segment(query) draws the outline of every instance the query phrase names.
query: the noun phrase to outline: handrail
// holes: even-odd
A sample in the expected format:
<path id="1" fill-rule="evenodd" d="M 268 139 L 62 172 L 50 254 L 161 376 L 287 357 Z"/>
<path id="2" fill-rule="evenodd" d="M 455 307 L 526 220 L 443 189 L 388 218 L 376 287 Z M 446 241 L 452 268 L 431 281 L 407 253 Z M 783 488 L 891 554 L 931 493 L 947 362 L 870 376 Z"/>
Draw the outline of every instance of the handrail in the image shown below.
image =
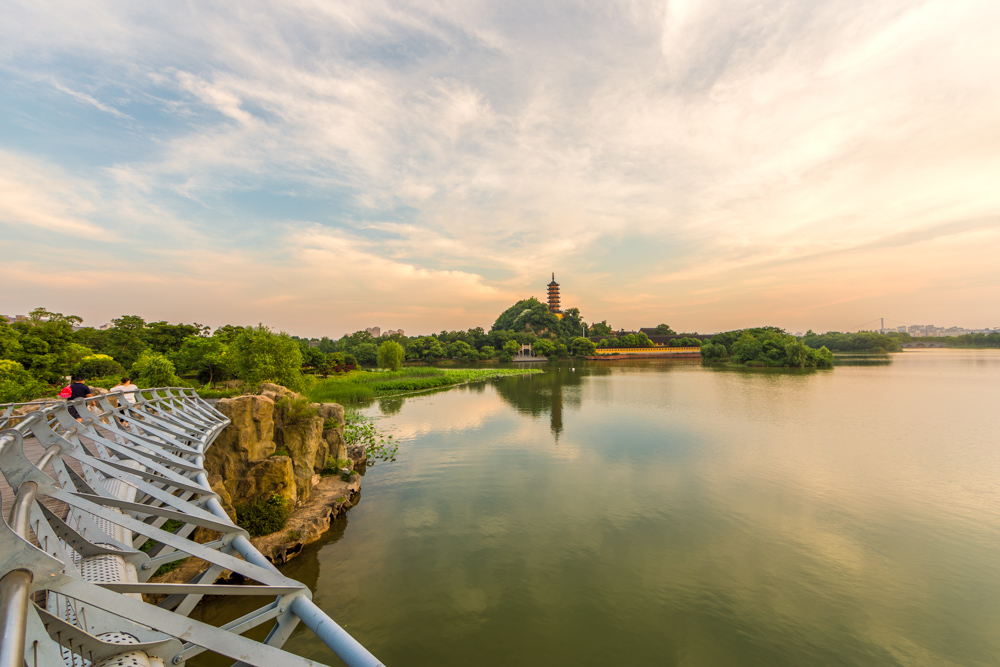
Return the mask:
<path id="1" fill-rule="evenodd" d="M 0 432 L 0 470 L 16 493 L 8 524 L 0 527 L 0 667 L 22 667 L 26 644 L 39 656 L 27 661 L 31 667 L 81 659 L 95 664 L 113 657 L 144 653 L 168 664 L 181 664 L 199 652 L 210 651 L 230 657 L 245 665 L 294 667 L 318 664 L 279 649 L 300 620 L 351 667 L 377 667 L 383 664 L 312 602 L 309 588 L 282 575 L 247 539 L 248 535 L 232 523 L 211 487 L 204 466 L 205 453 L 230 420 L 189 388 L 158 388 L 139 391 L 134 404 L 120 396 L 115 406 L 106 394 L 69 401 L 53 401 L 17 418 L 16 427 Z M 272 602 L 232 624 L 216 627 L 187 618 L 220 572 L 228 570 L 259 583 L 248 592 L 261 593 L 261 587 L 274 587 Z M 193 555 L 206 563 L 202 572 L 187 584 L 173 584 L 167 591 L 177 591 L 157 606 L 137 600 L 135 593 L 114 592 L 139 590 L 155 571 L 155 565 Z M 24 456 L 23 436 L 33 436 L 46 450 L 35 464 Z M 276 624 L 265 641 L 258 643 L 239 634 L 268 621 Z M 190 539 L 198 526 L 220 533 L 220 539 L 202 545 Z M 121 578 L 109 581 L 110 588 L 95 585 L 94 571 L 110 567 Z M 65 521 L 39 501 L 45 496 L 70 506 Z M 149 539 L 161 544 L 155 560 L 132 547 Z M 0 405 L 0 426 L 9 423 L 18 404 Z M 30 599 L 35 587 L 48 592 L 44 609 Z M 181 518 L 182 527 L 171 533 L 162 529 L 167 518 Z M 219 586 L 211 594 L 239 595 L 239 587 Z M 108 635 L 133 637 L 134 642 L 116 647 Z M 71 416 L 69 407 L 76 407 L 82 421 Z M 43 549 L 30 546 L 33 538 Z"/>

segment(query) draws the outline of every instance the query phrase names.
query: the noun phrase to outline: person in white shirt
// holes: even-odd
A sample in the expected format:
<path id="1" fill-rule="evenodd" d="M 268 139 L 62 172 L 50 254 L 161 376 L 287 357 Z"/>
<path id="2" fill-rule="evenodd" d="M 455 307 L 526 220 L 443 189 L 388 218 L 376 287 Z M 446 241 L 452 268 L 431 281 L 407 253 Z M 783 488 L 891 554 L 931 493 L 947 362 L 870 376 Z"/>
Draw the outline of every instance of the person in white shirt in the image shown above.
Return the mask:
<path id="1" fill-rule="evenodd" d="M 116 392 L 120 393 L 120 400 L 124 400 L 130 405 L 135 403 L 137 399 L 136 396 L 139 389 L 128 377 L 122 377 L 120 383 L 111 388 L 110 392 Z M 123 427 L 129 427 L 128 422 L 120 418 L 119 421 Z M 123 404 L 119 407 L 125 407 Z"/>

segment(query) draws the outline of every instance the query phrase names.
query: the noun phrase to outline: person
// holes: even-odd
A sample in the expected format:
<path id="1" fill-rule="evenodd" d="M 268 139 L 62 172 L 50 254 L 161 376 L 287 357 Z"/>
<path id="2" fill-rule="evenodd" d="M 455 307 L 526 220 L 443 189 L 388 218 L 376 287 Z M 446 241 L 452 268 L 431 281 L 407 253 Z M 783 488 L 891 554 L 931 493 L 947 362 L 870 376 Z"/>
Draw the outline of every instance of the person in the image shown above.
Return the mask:
<path id="1" fill-rule="evenodd" d="M 111 388 L 111 392 L 121 392 L 119 407 L 124 408 L 128 407 L 136 402 L 136 392 L 140 389 L 127 377 L 122 377 L 120 383 Z M 122 426 L 127 428 L 129 425 L 126 420 L 119 418 L 119 422 Z"/>
<path id="2" fill-rule="evenodd" d="M 93 395 L 91 388 L 84 383 L 84 378 L 80 376 L 74 376 L 70 385 L 70 395 L 67 400 L 72 400 L 80 398 L 90 397 Z M 68 408 L 69 413 L 79 422 L 82 422 L 82 418 L 77 410 L 75 406 L 70 405 Z"/>

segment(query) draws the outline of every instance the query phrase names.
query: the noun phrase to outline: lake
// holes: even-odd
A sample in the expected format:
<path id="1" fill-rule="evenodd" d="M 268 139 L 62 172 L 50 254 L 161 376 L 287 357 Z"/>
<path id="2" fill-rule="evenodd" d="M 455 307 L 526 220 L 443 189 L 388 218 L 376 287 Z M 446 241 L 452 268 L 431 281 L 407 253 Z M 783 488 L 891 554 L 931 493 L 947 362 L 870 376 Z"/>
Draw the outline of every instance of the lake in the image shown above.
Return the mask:
<path id="1" fill-rule="evenodd" d="M 832 371 L 729 370 L 703 367 L 696 361 L 571 362 L 544 366 L 548 372 L 387 401 L 365 410 L 401 442 L 398 460 L 368 468 L 360 502 L 327 538 L 287 566 L 286 573 L 313 586 L 316 602 L 389 666 L 508 665 L 997 665 L 1000 657 L 1000 350 L 930 350 L 905 352 L 885 359 L 848 359 Z M 301 627 L 285 647 L 336 666 L 337 658 Z"/>

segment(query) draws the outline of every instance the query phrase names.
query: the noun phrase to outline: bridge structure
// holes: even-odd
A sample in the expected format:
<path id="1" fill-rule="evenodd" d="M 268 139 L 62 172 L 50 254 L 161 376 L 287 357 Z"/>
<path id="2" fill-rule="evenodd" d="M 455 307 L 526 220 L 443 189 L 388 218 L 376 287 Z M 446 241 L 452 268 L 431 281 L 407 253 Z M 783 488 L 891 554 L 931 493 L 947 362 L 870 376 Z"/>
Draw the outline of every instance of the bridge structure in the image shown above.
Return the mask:
<path id="1" fill-rule="evenodd" d="M 187 388 L 159 388 L 137 392 L 132 403 L 122 394 L 22 405 L 0 405 L 0 464 L 5 518 L 0 516 L 0 667 L 161 667 L 182 665 L 207 651 L 233 660 L 234 667 L 307 667 L 321 664 L 281 649 L 300 621 L 351 667 L 375 667 L 382 664 L 313 602 L 309 587 L 282 575 L 249 541 L 249 535 L 231 521 L 209 483 L 204 464 L 206 451 L 230 420 Z M 188 617 L 205 595 L 262 601 L 255 610 L 217 626 Z M 151 583 L 159 567 L 186 558 L 198 559 L 199 573 L 185 583 Z M 216 584 L 223 572 L 239 575 L 246 585 Z M 270 629 L 261 641 L 243 635 L 260 626 Z"/>

